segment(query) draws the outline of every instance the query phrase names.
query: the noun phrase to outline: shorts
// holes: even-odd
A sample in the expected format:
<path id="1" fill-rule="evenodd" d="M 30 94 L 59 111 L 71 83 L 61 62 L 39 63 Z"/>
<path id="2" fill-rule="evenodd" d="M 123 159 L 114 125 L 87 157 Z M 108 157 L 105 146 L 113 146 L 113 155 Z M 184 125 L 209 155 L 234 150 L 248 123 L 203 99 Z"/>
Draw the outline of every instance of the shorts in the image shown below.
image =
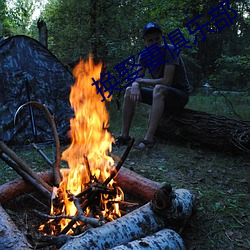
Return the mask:
<path id="1" fill-rule="evenodd" d="M 188 91 L 185 91 L 174 88 L 173 87 L 165 86 L 168 92 L 165 98 L 165 111 L 170 112 L 168 111 L 173 111 L 184 108 L 184 107 L 188 102 L 189 98 L 189 94 Z M 145 87 L 141 88 L 141 98 L 140 102 L 152 105 L 153 95 L 153 88 L 143 88 Z"/>

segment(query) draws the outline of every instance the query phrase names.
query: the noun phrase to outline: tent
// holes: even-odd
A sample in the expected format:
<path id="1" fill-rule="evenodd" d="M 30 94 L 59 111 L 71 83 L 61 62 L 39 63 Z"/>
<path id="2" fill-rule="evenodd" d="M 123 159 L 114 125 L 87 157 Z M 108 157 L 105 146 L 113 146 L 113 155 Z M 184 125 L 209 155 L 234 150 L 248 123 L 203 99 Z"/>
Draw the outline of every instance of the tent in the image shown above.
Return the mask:
<path id="1" fill-rule="evenodd" d="M 69 102 L 70 87 L 74 82 L 74 78 L 69 70 L 44 46 L 38 41 L 26 36 L 20 35 L 0 40 L 0 139 L 10 144 L 23 144 L 29 142 L 44 142 L 53 140 L 53 134 L 47 118 L 44 111 L 30 105 L 24 106 L 18 113 L 14 122 L 15 114 L 19 107 L 29 101 L 35 101 L 43 104 L 49 109 L 55 120 L 60 141 L 67 140 L 67 132 L 70 127 L 69 123 L 70 119 L 74 114 Z"/>

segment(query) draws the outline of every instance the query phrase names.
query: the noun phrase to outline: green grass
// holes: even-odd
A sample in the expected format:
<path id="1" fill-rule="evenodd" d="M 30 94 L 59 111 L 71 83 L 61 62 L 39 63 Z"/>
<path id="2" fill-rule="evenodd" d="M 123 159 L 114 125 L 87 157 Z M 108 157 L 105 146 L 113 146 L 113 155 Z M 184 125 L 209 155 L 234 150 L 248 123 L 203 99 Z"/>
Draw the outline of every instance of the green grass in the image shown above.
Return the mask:
<path id="1" fill-rule="evenodd" d="M 249 196 L 250 186 L 249 182 L 250 172 L 250 157 L 222 153 L 205 149 L 201 147 L 167 141 L 158 140 L 156 145 L 153 149 L 142 151 L 132 149 L 124 165 L 126 167 L 132 169 L 136 172 L 148 178 L 158 182 L 171 184 L 174 188 L 187 188 L 195 193 L 198 201 L 197 212 L 195 216 L 190 220 L 181 235 L 185 242 L 188 249 L 214 249 L 218 250 L 225 249 L 250 249 L 249 226 L 250 209 Z M 190 101 L 187 107 L 192 109 L 199 110 L 214 114 L 237 118 L 225 102 L 225 98 L 220 96 L 191 96 Z M 148 113 L 149 107 L 143 104 L 139 104 L 132 124 L 131 135 L 137 139 L 136 143 L 143 137 L 147 127 L 149 114 Z M 48 169 L 47 165 L 34 149 L 28 148 L 24 149 L 16 147 L 15 152 L 23 158 L 36 171 L 43 171 Z M 238 115 L 246 120 L 250 120 L 249 97 L 230 96 L 230 101 Z M 115 136 L 119 135 L 121 122 L 121 110 L 117 110 L 113 103 L 107 105 L 110 112 L 110 132 Z M 2 162 L 0 162 L 0 184 L 2 184 L 18 177 L 11 168 Z M 55 154 L 53 146 L 44 146 L 43 149 L 52 160 Z M 114 148 L 112 152 L 120 157 L 126 148 Z"/>

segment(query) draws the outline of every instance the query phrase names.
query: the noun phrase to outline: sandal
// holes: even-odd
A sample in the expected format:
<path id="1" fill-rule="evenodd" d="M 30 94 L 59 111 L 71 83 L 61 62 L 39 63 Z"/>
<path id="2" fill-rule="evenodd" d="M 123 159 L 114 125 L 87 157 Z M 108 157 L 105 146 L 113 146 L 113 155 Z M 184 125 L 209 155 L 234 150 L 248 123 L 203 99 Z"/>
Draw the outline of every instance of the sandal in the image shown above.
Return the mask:
<path id="1" fill-rule="evenodd" d="M 116 138 L 114 146 L 119 146 L 117 147 L 128 145 L 131 140 L 131 137 L 129 136 L 126 138 L 122 137 L 124 136 L 120 136 Z"/>
<path id="2" fill-rule="evenodd" d="M 145 140 L 145 139 L 141 141 L 137 147 L 139 149 L 150 148 L 154 147 L 155 143 L 155 141 L 151 142 L 147 140 Z M 138 146 L 142 144 L 143 144 L 143 146 Z"/>

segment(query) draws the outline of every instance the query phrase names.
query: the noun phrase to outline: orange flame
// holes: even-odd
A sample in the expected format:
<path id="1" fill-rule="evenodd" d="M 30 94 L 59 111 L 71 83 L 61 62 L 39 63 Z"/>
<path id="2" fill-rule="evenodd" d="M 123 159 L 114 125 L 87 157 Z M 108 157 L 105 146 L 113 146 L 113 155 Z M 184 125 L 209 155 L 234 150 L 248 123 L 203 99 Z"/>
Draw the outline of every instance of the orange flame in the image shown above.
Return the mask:
<path id="1" fill-rule="evenodd" d="M 111 150 L 111 146 L 114 139 L 107 129 L 108 129 L 109 115 L 104 102 L 101 101 L 101 96 L 97 94 L 96 86 L 92 86 L 92 78 L 99 80 L 102 66 L 101 62 L 95 66 L 91 54 L 89 58 L 86 62 L 80 60 L 79 64 L 75 67 L 73 73 L 76 80 L 74 85 L 72 86 L 70 96 L 70 102 L 73 109 L 74 109 L 75 115 L 70 121 L 71 129 L 69 133 L 72 140 L 71 146 L 62 153 L 62 159 L 68 162 L 70 171 L 62 171 L 63 176 L 63 180 L 60 185 L 59 189 L 63 194 L 63 199 L 65 206 L 60 213 L 73 216 L 78 212 L 73 202 L 68 200 L 67 190 L 76 195 L 85 190 L 91 181 L 91 177 L 94 177 L 98 182 L 103 183 L 109 176 L 114 167 L 114 160 L 108 155 Z M 118 194 L 114 199 L 123 200 L 123 194 L 122 190 L 118 189 Z M 105 214 L 106 206 L 105 195 L 102 195 L 101 199 L 105 210 L 101 213 Z M 115 214 L 121 216 L 116 203 L 113 206 Z M 68 224 L 68 220 L 61 220 L 61 230 Z M 111 180 L 109 187 L 114 183 Z"/>

